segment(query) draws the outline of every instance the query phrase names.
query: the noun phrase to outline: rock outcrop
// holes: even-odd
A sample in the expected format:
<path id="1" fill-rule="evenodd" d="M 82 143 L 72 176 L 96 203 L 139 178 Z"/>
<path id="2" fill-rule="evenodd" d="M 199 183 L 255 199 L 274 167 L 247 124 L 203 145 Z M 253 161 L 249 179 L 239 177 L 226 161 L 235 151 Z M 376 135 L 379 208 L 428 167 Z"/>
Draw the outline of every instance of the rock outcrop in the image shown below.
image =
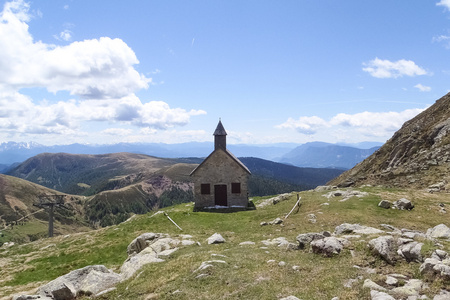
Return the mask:
<path id="1" fill-rule="evenodd" d="M 383 146 L 370 156 L 350 170 L 345 172 L 327 184 L 340 187 L 351 186 L 357 186 L 365 184 L 426 189 L 430 188 L 430 192 L 437 192 L 446 190 L 450 177 L 450 93 L 440 99 L 433 105 L 412 119 L 403 124 L 402 128 L 395 133 Z"/>

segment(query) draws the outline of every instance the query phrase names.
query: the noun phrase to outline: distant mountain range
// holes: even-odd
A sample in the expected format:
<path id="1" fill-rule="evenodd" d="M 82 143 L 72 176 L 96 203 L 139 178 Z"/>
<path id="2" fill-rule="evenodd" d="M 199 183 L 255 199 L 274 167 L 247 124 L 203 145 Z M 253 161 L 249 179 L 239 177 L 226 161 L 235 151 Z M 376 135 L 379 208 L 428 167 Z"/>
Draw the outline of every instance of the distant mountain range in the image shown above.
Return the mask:
<path id="1" fill-rule="evenodd" d="M 357 144 L 335 144 L 315 142 L 303 144 L 284 143 L 261 145 L 229 144 L 228 147 L 232 153 L 239 157 L 254 157 L 302 167 L 323 168 L 334 168 L 349 169 L 368 156 L 379 147 L 381 143 L 366 142 Z M 156 157 L 171 158 L 194 157 L 206 157 L 213 150 L 213 142 L 195 142 L 174 144 L 154 143 L 122 143 L 107 145 L 98 145 L 76 144 L 47 146 L 32 142 L 26 143 L 6 142 L 0 144 L 0 173 L 5 173 L 14 164 L 23 162 L 27 159 L 42 153 L 96 154 L 103 154 L 124 152 L 150 155 Z"/>

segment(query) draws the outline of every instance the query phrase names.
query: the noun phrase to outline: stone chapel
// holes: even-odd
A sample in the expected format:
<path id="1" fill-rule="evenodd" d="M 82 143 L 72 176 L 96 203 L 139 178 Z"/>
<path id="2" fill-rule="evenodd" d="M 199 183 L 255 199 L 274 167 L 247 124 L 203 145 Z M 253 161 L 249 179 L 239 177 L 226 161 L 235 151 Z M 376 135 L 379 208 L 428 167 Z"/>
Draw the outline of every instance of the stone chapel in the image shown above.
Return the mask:
<path id="1" fill-rule="evenodd" d="M 195 203 L 194 210 L 221 208 L 246 209 L 248 206 L 248 180 L 251 173 L 245 165 L 226 148 L 226 132 L 220 120 L 214 133 L 214 151 L 199 165 L 190 174 L 194 184 L 194 195 Z"/>

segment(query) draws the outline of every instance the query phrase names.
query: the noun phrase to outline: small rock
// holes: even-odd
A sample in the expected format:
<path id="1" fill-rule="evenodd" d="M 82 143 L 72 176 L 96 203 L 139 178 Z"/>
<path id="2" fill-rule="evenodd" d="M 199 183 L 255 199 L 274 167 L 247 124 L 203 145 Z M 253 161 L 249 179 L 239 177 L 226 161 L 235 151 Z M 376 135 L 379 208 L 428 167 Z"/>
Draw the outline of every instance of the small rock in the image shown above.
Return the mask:
<path id="1" fill-rule="evenodd" d="M 250 241 L 244 241 L 246 242 L 242 242 L 238 245 L 242 246 L 249 245 L 254 245 L 257 243 Z"/>
<path id="2" fill-rule="evenodd" d="M 224 243 L 225 241 L 225 240 L 219 233 L 215 233 L 207 239 L 208 244 L 215 244 Z"/>
<path id="3" fill-rule="evenodd" d="M 371 296 L 371 300 L 397 300 L 388 294 L 384 292 L 375 290 L 371 290 L 370 294 Z"/>
<path id="4" fill-rule="evenodd" d="M 392 203 L 390 201 L 386 200 L 381 200 L 378 205 L 378 207 L 384 208 L 387 209 L 391 208 Z"/>
<path id="5" fill-rule="evenodd" d="M 283 223 L 283 220 L 280 218 L 276 218 L 276 219 L 268 223 L 271 225 L 278 225 Z"/>
<path id="6" fill-rule="evenodd" d="M 397 286 L 398 284 L 398 279 L 395 279 L 397 278 L 391 276 L 387 276 L 385 283 L 388 285 L 393 286 Z"/>
<path id="7" fill-rule="evenodd" d="M 302 300 L 294 296 L 289 296 L 287 297 L 279 299 L 282 300 Z"/>
<path id="8" fill-rule="evenodd" d="M 401 199 L 394 202 L 393 205 L 396 208 L 402 210 L 411 210 L 415 207 L 414 206 L 411 201 L 405 198 L 401 198 Z"/>
<path id="9" fill-rule="evenodd" d="M 364 281 L 363 288 L 367 288 L 371 290 L 382 291 L 386 291 L 386 288 L 383 287 L 377 284 L 371 280 L 369 279 L 367 279 Z"/>

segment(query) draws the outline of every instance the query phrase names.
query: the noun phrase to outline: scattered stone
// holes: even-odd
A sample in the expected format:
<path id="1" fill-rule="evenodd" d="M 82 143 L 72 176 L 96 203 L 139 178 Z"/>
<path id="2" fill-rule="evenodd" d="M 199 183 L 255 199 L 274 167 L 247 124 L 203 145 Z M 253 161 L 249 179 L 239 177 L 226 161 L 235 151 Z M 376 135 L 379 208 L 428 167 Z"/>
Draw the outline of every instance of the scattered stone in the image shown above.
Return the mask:
<path id="1" fill-rule="evenodd" d="M 387 289 L 377 284 L 371 280 L 369 279 L 367 279 L 364 281 L 363 288 L 367 288 L 371 290 L 382 291 L 383 293 Z"/>
<path id="2" fill-rule="evenodd" d="M 347 288 L 353 288 L 353 285 L 358 282 L 358 279 L 350 279 L 348 280 L 344 283 L 344 287 Z"/>
<path id="3" fill-rule="evenodd" d="M 268 223 L 264 221 L 260 223 L 260 226 L 265 226 L 270 224 Z"/>
<path id="4" fill-rule="evenodd" d="M 317 254 L 322 254 L 325 256 L 331 257 L 331 256 L 339 254 L 341 252 L 346 241 L 343 241 L 343 239 L 339 239 L 335 237 L 325 237 L 325 238 L 317 240 L 311 242 L 312 251 Z"/>
<path id="5" fill-rule="evenodd" d="M 428 192 L 430 193 L 439 192 L 443 189 L 445 189 L 445 182 L 440 182 L 429 186 L 428 188 Z"/>
<path id="6" fill-rule="evenodd" d="M 300 269 L 300 266 L 295 265 L 291 267 L 293 268 L 292 269 L 295 271 L 300 271 L 301 267 Z"/>
<path id="7" fill-rule="evenodd" d="M 227 262 L 223 260 L 209 260 L 211 261 L 206 261 L 201 263 L 201 265 L 192 273 L 197 273 L 197 272 L 205 270 L 213 267 L 214 265 L 212 264 L 227 264 Z"/>
<path id="8" fill-rule="evenodd" d="M 398 286 L 398 279 L 394 277 L 390 276 L 387 276 L 386 279 L 385 283 L 390 286 Z"/>
<path id="9" fill-rule="evenodd" d="M 140 252 L 148 246 L 148 242 L 160 237 L 160 234 L 150 233 L 144 233 L 136 238 L 128 245 L 127 249 L 127 253 L 129 256 L 132 255 L 140 253 Z"/>
<path id="10" fill-rule="evenodd" d="M 278 196 L 267 199 L 256 205 L 258 207 L 263 207 L 269 205 L 274 205 L 282 201 L 284 201 L 290 199 L 291 195 L 291 193 L 285 193 L 278 195 Z"/>
<path id="11" fill-rule="evenodd" d="M 94 265 L 75 270 L 54 280 L 39 288 L 37 292 L 39 295 L 60 300 L 68 300 L 75 299 L 79 293 L 82 293 L 88 295 L 96 294 L 113 286 L 120 282 L 121 276 L 109 270 L 104 265 Z"/>
<path id="12" fill-rule="evenodd" d="M 384 292 L 375 290 L 371 290 L 370 294 L 371 296 L 371 300 L 397 300 L 388 294 Z"/>
<path id="13" fill-rule="evenodd" d="M 394 202 L 393 205 L 396 209 L 403 210 L 411 210 L 415 207 L 414 206 L 411 201 L 405 198 L 401 198 L 401 199 Z"/>
<path id="14" fill-rule="evenodd" d="M 400 287 L 397 287 L 391 290 L 391 293 L 404 297 L 413 296 L 418 296 L 423 287 L 423 283 L 421 280 L 417 279 L 409 279 L 411 280 L 407 281 L 405 285 Z"/>
<path id="15" fill-rule="evenodd" d="M 123 264 L 120 269 L 120 271 L 123 277 L 123 280 L 126 280 L 133 276 L 140 268 L 147 264 L 154 263 L 163 262 L 164 260 L 157 257 L 157 253 L 151 248 L 147 248 L 142 251 L 136 255 L 130 256 Z"/>
<path id="16" fill-rule="evenodd" d="M 426 233 L 426 237 L 429 239 L 438 238 L 446 239 L 450 239 L 450 228 L 443 224 L 439 224 L 433 228 L 428 229 Z"/>
<path id="17" fill-rule="evenodd" d="M 268 260 L 267 263 L 270 264 L 277 262 L 276 261 L 272 259 L 273 260 Z"/>
<path id="18" fill-rule="evenodd" d="M 434 300 L 446 300 L 450 299 L 450 292 L 445 290 L 441 290 L 440 294 L 435 296 L 433 299 Z"/>
<path id="19" fill-rule="evenodd" d="M 408 262 L 423 262 L 423 258 L 421 254 L 421 249 L 424 244 L 413 241 L 414 242 L 409 242 L 399 246 L 397 253 L 402 257 Z"/>
<path id="20" fill-rule="evenodd" d="M 405 229 L 401 229 L 402 236 L 407 238 L 414 239 L 422 238 L 425 239 L 426 237 L 426 235 L 424 233 L 417 231 Z"/>
<path id="21" fill-rule="evenodd" d="M 392 203 L 390 201 L 386 200 L 381 200 L 378 205 L 378 207 L 384 208 L 387 209 L 391 208 Z"/>
<path id="22" fill-rule="evenodd" d="M 281 218 L 277 218 L 272 221 L 268 223 L 271 225 L 278 225 L 283 223 L 283 220 Z"/>
<path id="23" fill-rule="evenodd" d="M 249 245 L 254 245 L 257 243 L 250 241 L 244 241 L 246 242 L 242 242 L 238 245 L 242 246 Z"/>
<path id="24" fill-rule="evenodd" d="M 271 240 L 270 239 L 261 241 L 265 246 L 286 246 L 290 243 L 289 242 L 286 238 L 282 237 L 278 237 Z"/>
<path id="25" fill-rule="evenodd" d="M 370 241 L 369 242 L 369 246 L 373 251 L 376 254 L 380 256 L 386 261 L 391 264 L 394 264 L 395 261 L 394 256 L 394 240 L 392 236 L 382 236 L 377 238 Z"/>
<path id="26" fill-rule="evenodd" d="M 215 233 L 207 239 L 208 244 L 215 244 L 224 243 L 225 241 L 225 240 L 220 234 L 216 233 Z"/>
<path id="27" fill-rule="evenodd" d="M 322 192 L 331 190 L 336 189 L 338 188 L 335 186 L 330 186 L 326 185 L 324 186 L 318 186 L 313 190 L 316 192 Z"/>
<path id="28" fill-rule="evenodd" d="M 282 267 L 286 266 L 286 262 L 282 261 L 281 260 L 278 264 L 278 266 Z"/>
<path id="29" fill-rule="evenodd" d="M 315 240 L 319 240 L 325 238 L 325 235 L 321 233 L 305 233 L 303 234 L 299 234 L 296 239 L 298 243 L 299 247 L 299 249 L 305 249 L 311 242 Z"/>
<path id="30" fill-rule="evenodd" d="M 302 300 L 294 296 L 289 296 L 287 297 L 279 299 L 282 300 Z"/>
<path id="31" fill-rule="evenodd" d="M 345 223 L 336 227 L 334 232 L 336 235 L 347 234 L 355 233 L 356 234 L 363 234 L 367 235 L 376 234 L 382 234 L 385 232 L 384 231 L 371 227 L 363 226 L 359 224 L 351 224 Z"/>

